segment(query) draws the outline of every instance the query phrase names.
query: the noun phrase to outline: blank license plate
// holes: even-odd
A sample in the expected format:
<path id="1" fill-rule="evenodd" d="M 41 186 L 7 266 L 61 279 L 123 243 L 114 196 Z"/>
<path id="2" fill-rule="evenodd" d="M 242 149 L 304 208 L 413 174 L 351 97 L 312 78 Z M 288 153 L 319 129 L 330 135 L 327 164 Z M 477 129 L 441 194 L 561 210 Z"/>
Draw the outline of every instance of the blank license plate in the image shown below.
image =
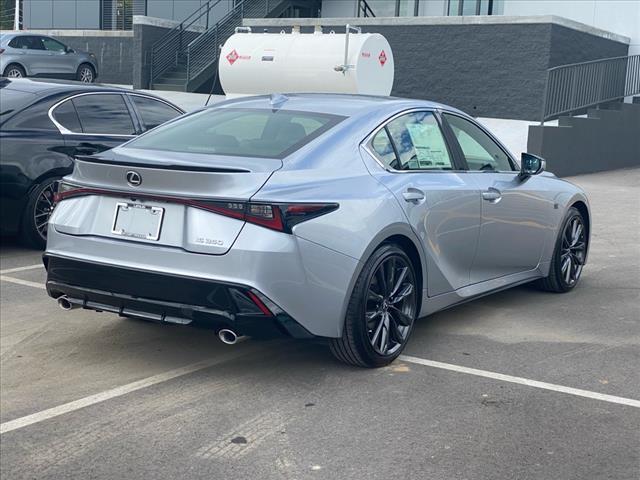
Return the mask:
<path id="1" fill-rule="evenodd" d="M 116 204 L 116 208 L 113 222 L 112 233 L 126 237 L 140 239 L 155 241 L 159 239 L 163 216 L 164 212 L 163 208 L 138 204 L 121 202 Z"/>

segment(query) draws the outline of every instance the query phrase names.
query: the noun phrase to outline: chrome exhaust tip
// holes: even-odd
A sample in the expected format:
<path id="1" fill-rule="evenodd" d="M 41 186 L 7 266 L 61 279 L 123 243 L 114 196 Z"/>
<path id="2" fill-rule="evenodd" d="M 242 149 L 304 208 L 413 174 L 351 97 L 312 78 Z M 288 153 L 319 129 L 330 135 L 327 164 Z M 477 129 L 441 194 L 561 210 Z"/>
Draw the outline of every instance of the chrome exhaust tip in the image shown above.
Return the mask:
<path id="1" fill-rule="evenodd" d="M 68 298 L 65 294 L 57 299 L 58 306 L 62 309 L 66 311 L 72 310 L 72 309 L 76 307 Z"/>
<path id="2" fill-rule="evenodd" d="M 218 331 L 218 336 L 220 340 L 224 343 L 228 345 L 235 345 L 240 337 L 233 331 L 229 329 L 222 329 Z"/>

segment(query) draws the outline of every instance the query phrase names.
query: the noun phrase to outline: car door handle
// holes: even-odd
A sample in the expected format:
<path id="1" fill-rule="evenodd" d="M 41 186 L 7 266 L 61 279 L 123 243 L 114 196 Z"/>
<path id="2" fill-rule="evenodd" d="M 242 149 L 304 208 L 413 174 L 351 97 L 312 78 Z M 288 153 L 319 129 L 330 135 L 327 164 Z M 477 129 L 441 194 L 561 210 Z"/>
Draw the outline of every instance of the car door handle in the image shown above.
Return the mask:
<path id="1" fill-rule="evenodd" d="M 497 203 L 502 197 L 501 192 L 497 189 L 490 187 L 487 191 L 483 191 L 482 194 L 482 198 L 487 201 L 494 203 Z"/>
<path id="2" fill-rule="evenodd" d="M 419 203 L 425 199 L 425 194 L 421 191 L 417 189 L 413 188 L 409 188 L 402 194 L 405 201 L 412 203 Z"/>

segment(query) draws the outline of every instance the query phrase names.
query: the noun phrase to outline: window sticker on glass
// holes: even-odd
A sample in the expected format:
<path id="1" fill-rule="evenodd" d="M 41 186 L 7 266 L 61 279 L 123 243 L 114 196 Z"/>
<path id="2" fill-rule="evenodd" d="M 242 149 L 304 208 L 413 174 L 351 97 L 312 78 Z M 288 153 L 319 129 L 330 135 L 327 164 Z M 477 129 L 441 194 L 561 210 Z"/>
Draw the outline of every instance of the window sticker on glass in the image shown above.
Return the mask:
<path id="1" fill-rule="evenodd" d="M 451 163 L 443 137 L 437 124 L 423 123 L 412 123 L 406 125 L 414 147 L 417 161 L 420 169 L 427 169 L 431 168 L 444 169 L 451 168 Z"/>

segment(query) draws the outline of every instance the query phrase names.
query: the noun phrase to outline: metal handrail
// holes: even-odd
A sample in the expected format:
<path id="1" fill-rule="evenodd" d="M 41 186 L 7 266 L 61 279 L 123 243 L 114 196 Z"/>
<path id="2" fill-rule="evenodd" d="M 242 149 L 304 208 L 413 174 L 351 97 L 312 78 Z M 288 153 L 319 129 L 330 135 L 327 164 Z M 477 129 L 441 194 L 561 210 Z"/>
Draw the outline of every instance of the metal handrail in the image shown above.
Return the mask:
<path id="1" fill-rule="evenodd" d="M 358 3 L 358 17 L 377 17 L 368 3 L 367 0 L 359 0 Z"/>
<path id="2" fill-rule="evenodd" d="M 150 79 L 151 83 L 161 75 L 172 67 L 178 64 L 180 57 L 185 45 L 189 43 L 203 32 L 198 30 L 195 23 L 199 22 L 206 16 L 205 24 L 201 29 L 205 31 L 209 29 L 209 17 L 211 10 L 224 0 L 209 0 L 187 17 L 179 24 L 173 28 L 153 44 L 151 51 L 151 66 Z"/>
<path id="3" fill-rule="evenodd" d="M 191 42 L 187 48 L 187 83 L 205 70 L 213 62 L 217 60 L 219 52 L 218 40 L 222 37 L 221 33 L 232 33 L 234 29 L 233 26 L 221 32 L 221 27 L 227 25 L 232 18 L 237 16 L 240 21 L 244 16 L 244 0 L 242 0 L 209 30 L 205 32 Z M 212 43 L 214 48 L 211 48 Z"/>
<path id="4" fill-rule="evenodd" d="M 264 9 L 267 15 L 281 4 L 284 0 L 242 0 L 235 2 L 233 7 L 212 26 L 209 25 L 207 16 L 207 28 L 200 32 L 192 33 L 186 30 L 205 15 L 201 13 L 196 15 L 199 11 L 209 12 L 223 0 L 218 0 L 214 2 L 210 1 L 191 15 L 184 21 L 162 37 L 159 41 L 154 44 L 152 51 L 152 66 L 151 81 L 157 78 L 173 66 L 178 64 L 182 57 L 186 60 L 186 84 L 206 70 L 211 64 L 218 60 L 219 52 L 219 41 L 228 37 L 233 33 L 235 26 L 241 22 L 245 15 L 260 12 Z"/>
<path id="5" fill-rule="evenodd" d="M 640 94 L 640 54 L 631 56 L 615 57 L 565 65 L 552 68 L 547 71 L 547 76 L 541 116 L 541 123 L 561 115 L 569 114 L 630 96 Z"/>

